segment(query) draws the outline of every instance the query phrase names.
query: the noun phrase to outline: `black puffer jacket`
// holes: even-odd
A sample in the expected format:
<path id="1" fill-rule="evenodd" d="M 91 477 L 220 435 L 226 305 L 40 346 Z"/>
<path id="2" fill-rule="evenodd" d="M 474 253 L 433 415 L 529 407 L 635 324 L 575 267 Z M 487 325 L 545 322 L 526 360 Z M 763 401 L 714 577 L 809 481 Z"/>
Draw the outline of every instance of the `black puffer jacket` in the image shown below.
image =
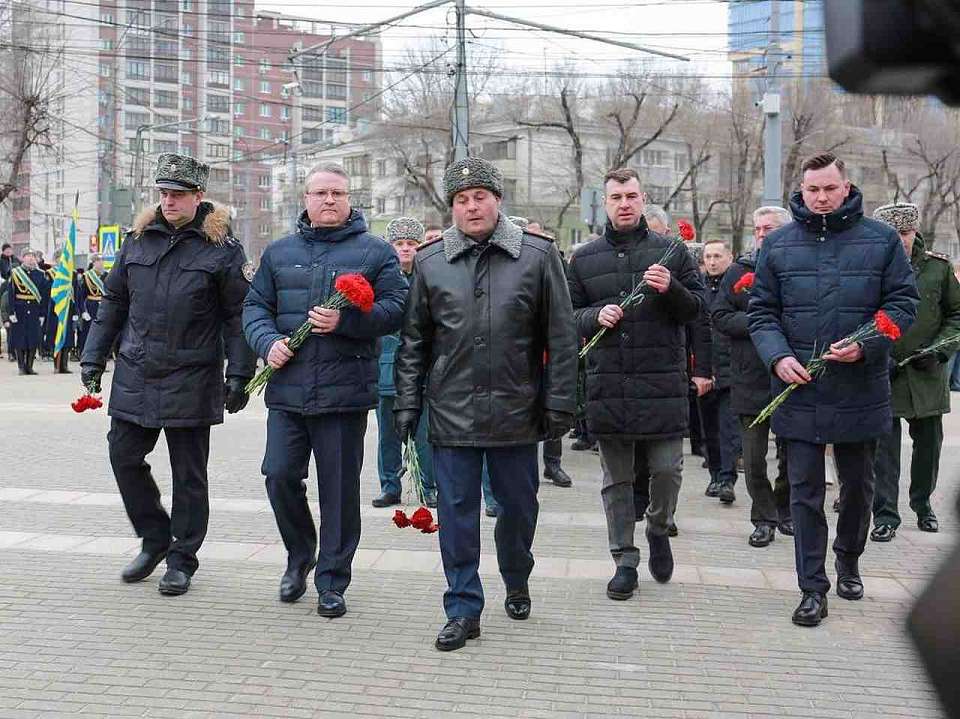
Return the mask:
<path id="1" fill-rule="evenodd" d="M 748 272 L 756 272 L 756 254 L 750 253 L 739 258 L 725 273 L 714 303 L 711 316 L 715 336 L 724 336 L 730 343 L 731 407 L 734 414 L 754 416 L 759 414 L 772 398 L 770 390 L 770 374 L 757 352 L 749 333 L 747 312 L 750 296 L 749 291 L 734 292 L 734 285 Z"/>
<path id="2" fill-rule="evenodd" d="M 106 290 L 96 319 L 91 326 L 82 356 L 82 365 L 102 367 L 118 333 L 120 342 L 109 405 L 109 415 L 146 427 L 189 427 L 214 425 L 223 422 L 224 398 L 224 374 L 247 380 L 254 375 L 255 357 L 242 336 L 240 324 L 241 306 L 249 286 L 243 272 L 245 257 L 241 245 L 230 236 L 228 210 L 203 201 L 193 222 L 177 230 L 167 223 L 157 208 L 146 211 L 136 219 L 134 229 L 126 238 L 105 283 Z"/>
<path id="3" fill-rule="evenodd" d="M 713 375 L 715 379 L 715 389 L 724 389 L 731 387 L 731 348 L 729 338 L 725 335 L 717 331 L 710 318 L 711 349 L 711 355 Z M 707 317 L 712 318 L 712 314 L 720 292 L 721 284 L 725 276 L 729 272 L 729 268 L 725 273 L 715 276 L 704 273 L 703 277 L 705 288 L 705 305 Z"/>
<path id="4" fill-rule="evenodd" d="M 704 287 L 692 256 L 681 247 L 667 263 L 673 277 L 668 291 L 661 295 L 650 288 L 641 304 L 628 309 L 623 319 L 613 330 L 609 330 L 587 356 L 587 422 L 590 435 L 600 438 L 648 440 L 681 437 L 687 427 L 689 410 L 685 324 L 696 320 L 702 307 Z M 603 236 L 580 249 L 571 260 L 569 276 L 570 293 L 579 332 L 583 338 L 591 338 L 600 328 L 597 317 L 601 308 L 608 304 L 618 304 L 642 278 L 644 271 L 659 260 L 672 241 L 648 230 L 645 219 L 641 219 L 640 225 L 633 231 L 618 232 L 608 223 Z"/>
<path id="5" fill-rule="evenodd" d="M 452 227 L 445 231 L 442 240 L 423 247 L 418 252 L 398 350 L 395 358 L 396 410 L 421 408 L 421 388 L 429 411 L 429 440 L 441 446 L 509 446 L 535 443 L 545 437 L 545 409 L 574 415 L 576 403 L 578 343 L 560 253 L 551 241 L 522 231 L 501 214 L 497 227 L 488 242 L 477 244 Z"/>

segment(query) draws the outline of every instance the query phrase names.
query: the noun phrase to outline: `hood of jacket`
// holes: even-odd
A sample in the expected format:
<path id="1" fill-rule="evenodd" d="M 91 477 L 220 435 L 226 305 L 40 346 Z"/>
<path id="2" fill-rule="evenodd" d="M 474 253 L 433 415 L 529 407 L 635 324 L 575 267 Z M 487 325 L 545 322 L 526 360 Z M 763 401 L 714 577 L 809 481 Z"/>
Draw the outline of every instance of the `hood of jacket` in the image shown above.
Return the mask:
<path id="1" fill-rule="evenodd" d="M 231 235 L 230 222 L 230 213 L 228 207 L 209 201 L 202 201 L 198 207 L 197 214 L 194 220 L 187 226 L 193 226 L 202 232 L 208 242 L 219 245 L 224 244 Z M 154 229 L 167 233 L 172 233 L 174 228 L 165 220 L 159 206 L 145 209 L 138 214 L 134 221 L 133 228 L 134 237 L 139 237 L 149 228 Z"/>
<path id="2" fill-rule="evenodd" d="M 340 242 L 356 235 L 366 233 L 368 228 L 365 218 L 359 210 L 352 208 L 350 214 L 344 223 L 336 227 L 312 227 L 306 209 L 301 212 L 297 224 L 297 233 L 307 241 L 324 242 Z"/>
<path id="3" fill-rule="evenodd" d="M 816 233 L 824 231 L 840 232 L 848 229 L 857 223 L 863 216 L 863 199 L 861 191 L 856 186 L 851 185 L 850 193 L 844 202 L 837 210 L 825 215 L 815 213 L 804 205 L 801 191 L 795 191 L 790 198 L 790 207 L 794 220 L 805 227 L 808 231 Z"/>
<path id="4" fill-rule="evenodd" d="M 501 212 L 496 226 L 488 241 L 491 245 L 496 246 L 508 253 L 514 260 L 520 257 L 522 245 L 523 230 L 512 222 Z M 476 243 L 455 226 L 451 226 L 444 231 L 442 235 L 445 256 L 448 262 L 453 262 L 461 255 L 473 247 Z"/>

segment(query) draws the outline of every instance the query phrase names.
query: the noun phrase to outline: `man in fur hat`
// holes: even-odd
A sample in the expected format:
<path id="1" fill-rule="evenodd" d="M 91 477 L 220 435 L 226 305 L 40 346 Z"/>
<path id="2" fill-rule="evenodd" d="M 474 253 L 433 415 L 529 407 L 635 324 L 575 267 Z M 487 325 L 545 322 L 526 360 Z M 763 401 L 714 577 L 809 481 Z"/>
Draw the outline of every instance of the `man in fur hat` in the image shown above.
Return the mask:
<path id="1" fill-rule="evenodd" d="M 196 555 L 206 534 L 208 518 L 207 466 L 211 425 L 223 423 L 223 410 L 233 413 L 243 409 L 249 398 L 243 389 L 255 371 L 255 357 L 243 338 L 240 323 L 242 302 L 248 290 L 251 273 L 240 244 L 231 235 L 228 209 L 203 199 L 210 167 L 184 155 L 162 154 L 155 174 L 161 202 L 138 215 L 107 277 L 99 312 L 89 331 L 81 360 L 83 384 L 97 393 L 108 355 L 118 335 L 120 340 L 108 411 L 112 419 L 108 437 L 110 460 L 126 511 L 137 535 L 143 539 L 141 552 L 122 572 L 123 582 L 136 582 L 148 577 L 165 557 L 168 567 L 158 587 L 163 595 L 185 594 L 198 565 Z M 145 458 L 154 448 L 162 428 L 166 436 L 173 475 L 172 511 L 169 516 L 160 501 L 160 493 Z"/>

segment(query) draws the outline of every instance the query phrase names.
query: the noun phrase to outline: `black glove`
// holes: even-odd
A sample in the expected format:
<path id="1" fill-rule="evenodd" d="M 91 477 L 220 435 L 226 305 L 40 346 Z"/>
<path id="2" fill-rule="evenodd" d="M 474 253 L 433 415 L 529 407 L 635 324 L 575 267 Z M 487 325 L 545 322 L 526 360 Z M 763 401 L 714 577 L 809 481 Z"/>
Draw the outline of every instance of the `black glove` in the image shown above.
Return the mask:
<path id="1" fill-rule="evenodd" d="M 97 394 L 101 392 L 101 377 L 104 372 L 104 368 L 91 364 L 85 364 L 81 366 L 81 382 L 89 393 Z"/>
<path id="2" fill-rule="evenodd" d="M 225 400 L 224 404 L 225 408 L 229 414 L 233 414 L 242 410 L 248 404 L 249 396 L 245 390 L 247 380 L 237 377 L 228 377 L 225 382 Z"/>
<path id="3" fill-rule="evenodd" d="M 416 409 L 403 409 L 394 411 L 394 426 L 402 444 L 406 442 L 408 438 L 415 435 L 419 421 L 419 411 Z"/>
<path id="4" fill-rule="evenodd" d="M 924 354 L 910 361 L 910 365 L 919 371 L 928 372 L 935 372 L 940 369 L 941 363 L 936 354 Z"/>
<path id="5" fill-rule="evenodd" d="M 562 437 L 575 423 L 575 416 L 571 413 L 561 412 L 550 410 L 546 410 L 544 417 L 544 429 L 547 439 L 556 439 Z"/>

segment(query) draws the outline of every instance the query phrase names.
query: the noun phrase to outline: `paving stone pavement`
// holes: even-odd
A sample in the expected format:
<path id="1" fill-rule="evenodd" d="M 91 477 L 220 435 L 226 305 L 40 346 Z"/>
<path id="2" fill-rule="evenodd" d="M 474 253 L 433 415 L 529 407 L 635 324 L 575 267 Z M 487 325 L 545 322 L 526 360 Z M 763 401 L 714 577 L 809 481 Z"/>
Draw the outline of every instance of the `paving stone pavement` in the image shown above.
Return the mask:
<path id="1" fill-rule="evenodd" d="M 14 367 L 0 361 L 0 517 L 0 717 L 239 717 L 434 716 L 535 717 L 942 717 L 942 711 L 902 627 L 911 602 L 958 537 L 954 507 L 960 470 L 960 419 L 947 416 L 940 486 L 934 503 L 943 528 L 936 536 L 918 532 L 902 497 L 905 524 L 892 544 L 869 544 L 862 563 L 868 597 L 857 603 L 830 597 L 830 618 L 817 630 L 795 628 L 788 618 L 798 598 L 789 537 L 760 550 L 747 546 L 749 500 L 740 482 L 737 503 L 728 508 L 702 496 L 707 477 L 698 457 L 686 456 L 674 551 L 678 562 L 674 581 L 662 586 L 642 575 L 640 593 L 628 602 L 610 602 L 603 591 L 612 570 L 599 496 L 599 463 L 595 454 L 565 451 L 564 465 L 575 481 L 570 490 L 543 484 L 532 583 L 534 612 L 527 623 L 507 620 L 493 549 L 493 521 L 483 518 L 482 571 L 487 597 L 481 638 L 459 652 L 440 654 L 431 644 L 444 619 L 440 600 L 444 585 L 436 537 L 394 528 L 388 511 L 368 506 L 376 492 L 376 422 L 370 414 L 362 486 L 364 531 L 344 618 L 330 621 L 316 616 L 314 590 L 292 606 L 275 598 L 285 559 L 259 473 L 266 413 L 260 400 L 213 431 L 210 467 L 211 525 L 191 592 L 175 599 L 158 595 L 155 577 L 134 586 L 119 582 L 119 569 L 138 548 L 117 496 L 106 454 L 107 415 L 104 411 L 74 414 L 68 404 L 79 392 L 78 376 L 52 376 L 50 363 L 40 363 L 40 377 L 17 378 Z M 163 439 L 150 460 L 162 489 L 169 491 L 170 474 Z"/>

